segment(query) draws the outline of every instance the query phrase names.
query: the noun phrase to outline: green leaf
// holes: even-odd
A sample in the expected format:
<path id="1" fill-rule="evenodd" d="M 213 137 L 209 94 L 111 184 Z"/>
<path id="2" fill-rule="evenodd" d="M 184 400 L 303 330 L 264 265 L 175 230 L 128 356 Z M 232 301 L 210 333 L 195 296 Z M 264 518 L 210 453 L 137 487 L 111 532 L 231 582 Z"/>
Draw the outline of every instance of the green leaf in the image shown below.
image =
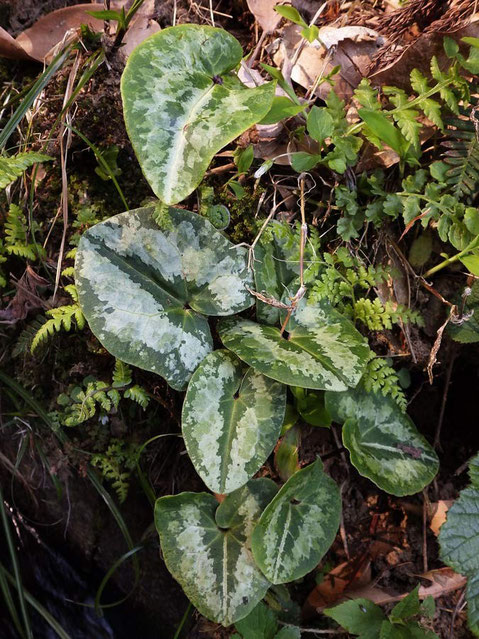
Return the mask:
<path id="1" fill-rule="evenodd" d="M 165 29 L 143 41 L 131 54 L 122 77 L 121 88 L 126 126 L 144 174 L 158 198 L 169 205 L 184 199 L 198 186 L 213 156 L 223 147 L 265 116 L 271 108 L 275 90 L 275 83 L 267 83 L 251 89 L 244 86 L 232 71 L 239 63 L 242 57 L 241 45 L 230 33 L 218 28 L 188 24 Z"/>
<path id="2" fill-rule="evenodd" d="M 442 560 L 458 572 L 467 575 L 474 575 L 479 574 L 479 488 L 471 486 L 461 491 L 460 495 L 448 511 L 447 520 L 440 529 L 439 539 Z"/>
<path id="3" fill-rule="evenodd" d="M 229 351 L 219 350 L 208 355 L 199 366 L 193 375 L 188 386 L 182 413 L 182 429 L 186 447 L 195 468 L 207 486 L 214 492 L 222 494 L 231 492 L 245 484 L 260 468 L 272 451 L 280 434 L 285 412 L 286 389 L 280 384 L 247 367 Z"/>
<path id="4" fill-rule="evenodd" d="M 325 615 L 333 619 L 341 626 L 351 633 L 356 635 L 360 635 L 361 639 L 378 639 L 381 626 L 386 618 L 380 607 L 367 599 L 356 599 L 347 601 L 332 608 L 328 608 L 323 611 Z"/>
<path id="5" fill-rule="evenodd" d="M 318 37 L 319 33 L 319 29 L 316 25 L 313 25 L 305 27 L 301 30 L 301 35 L 310 43 L 314 42 Z"/>
<path id="6" fill-rule="evenodd" d="M 479 210 L 474 207 L 467 207 L 465 211 L 464 218 L 464 222 L 468 230 L 474 235 L 479 235 Z"/>
<path id="7" fill-rule="evenodd" d="M 391 611 L 389 617 L 392 622 L 398 622 L 404 620 L 406 620 L 419 614 L 421 606 L 418 593 L 419 589 L 419 583 L 407 596 L 396 604 Z"/>
<path id="8" fill-rule="evenodd" d="M 279 5 L 274 6 L 274 10 L 282 16 L 288 20 L 305 28 L 309 27 L 308 26 L 299 13 L 294 7 L 287 5 L 281 5 L 277 4 Z"/>
<path id="9" fill-rule="evenodd" d="M 321 155 L 311 154 L 307 152 L 300 151 L 298 152 L 294 152 L 290 154 L 290 159 L 292 168 L 299 173 L 313 169 L 318 163 L 321 159 Z"/>
<path id="10" fill-rule="evenodd" d="M 293 427 L 285 433 L 275 453 L 275 466 L 282 481 L 287 481 L 295 472 L 299 470 L 299 460 L 298 451 L 300 440 L 300 433 L 298 428 Z"/>
<path id="11" fill-rule="evenodd" d="M 326 138 L 330 137 L 334 131 L 334 119 L 325 107 L 321 108 L 313 105 L 307 117 L 307 126 L 309 135 L 315 139 L 321 146 Z"/>
<path id="12" fill-rule="evenodd" d="M 331 418 L 325 406 L 324 399 L 324 392 L 308 390 L 298 387 L 290 387 L 296 399 L 296 407 L 303 420 L 309 425 L 328 428 L 331 424 Z"/>
<path id="13" fill-rule="evenodd" d="M 332 544 L 339 526 L 341 507 L 341 501 L 338 487 L 332 479 L 323 472 L 321 461 L 317 461 L 295 473 L 281 489 L 264 511 L 253 533 L 252 540 L 252 549 L 256 562 L 269 580 L 276 585 L 301 578 L 315 567 Z"/>
<path id="14" fill-rule="evenodd" d="M 479 253 L 475 252 L 460 258 L 460 262 L 469 270 L 469 272 L 476 276 L 479 276 Z"/>
<path id="15" fill-rule="evenodd" d="M 221 322 L 219 326 L 219 333 L 225 347 L 234 352 L 238 357 L 263 374 L 285 384 L 315 389 L 344 390 L 348 387 L 356 386 L 361 377 L 369 356 L 369 349 L 364 339 L 350 322 L 326 303 L 310 304 L 303 298 L 289 322 L 287 328 L 288 333 L 281 335 L 280 330 L 274 327 L 261 325 L 251 321 L 232 318 Z"/>
<path id="16" fill-rule="evenodd" d="M 253 145 L 251 144 L 244 149 L 238 149 L 235 151 L 234 160 L 237 167 L 239 173 L 246 173 L 250 168 L 254 158 L 254 152 Z"/>
<path id="17" fill-rule="evenodd" d="M 284 291 L 284 287 L 288 287 L 299 275 L 300 269 L 299 263 L 300 257 L 299 239 L 288 224 L 272 221 L 268 226 L 268 235 L 262 237 L 254 250 L 254 273 L 256 290 L 268 297 L 280 300 Z M 259 321 L 274 325 L 280 321 L 280 308 L 265 303 L 258 299 L 256 303 L 257 317 Z M 307 244 L 305 248 L 305 260 L 313 257 Z"/>
<path id="18" fill-rule="evenodd" d="M 469 290 L 470 294 L 465 299 L 464 304 L 460 303 L 463 311 L 463 321 L 459 324 L 448 323 L 447 331 L 455 341 L 462 343 L 473 343 L 479 341 L 479 282 L 475 281 Z"/>
<path id="19" fill-rule="evenodd" d="M 443 40 L 443 44 L 446 55 L 450 58 L 454 58 L 459 52 L 459 46 L 457 42 L 449 36 L 445 36 Z"/>
<path id="20" fill-rule="evenodd" d="M 247 616 L 264 596 L 270 584 L 254 564 L 251 554 L 250 532 L 261 512 L 277 489 L 271 480 L 263 478 L 249 482 L 246 486 L 227 496 L 220 506 L 212 494 L 200 493 L 183 493 L 158 499 L 155 506 L 155 522 L 160 538 L 163 555 L 167 568 L 180 584 L 195 607 L 207 618 L 227 626 Z"/>
<path id="21" fill-rule="evenodd" d="M 300 628 L 291 626 L 286 626 L 288 627 L 284 627 L 276 634 L 274 639 L 301 639 L 301 633 Z"/>
<path id="22" fill-rule="evenodd" d="M 400 155 L 403 153 L 404 147 L 404 142 L 400 133 L 392 123 L 387 118 L 383 113 L 363 108 L 364 109 L 359 109 L 358 113 L 361 118 L 367 125 L 374 135 L 393 149 Z"/>
<path id="23" fill-rule="evenodd" d="M 409 417 L 401 411 L 394 399 L 375 393 L 365 393 L 362 387 L 342 393 L 326 393 L 326 406 L 335 422 L 343 423 L 343 442 L 350 452 L 352 463 L 362 475 L 367 477 L 385 491 L 398 496 L 413 494 L 421 490 L 432 481 L 438 470 L 438 460 L 435 451 L 418 431 Z"/>
<path id="24" fill-rule="evenodd" d="M 261 602 L 249 613 L 249 615 L 236 623 L 235 628 L 242 635 L 243 639 L 274 639 L 278 627 L 275 614 L 265 603 Z"/>
<path id="25" fill-rule="evenodd" d="M 306 105 L 298 105 L 293 102 L 286 96 L 275 96 L 272 103 L 270 111 L 266 115 L 260 122 L 260 124 L 273 124 L 285 119 L 292 117 L 303 111 L 306 107 Z"/>
<path id="26" fill-rule="evenodd" d="M 468 625 L 471 631 L 477 636 L 479 636 L 479 571 L 477 573 L 469 577 L 466 588 L 467 611 L 468 619 Z"/>
<path id="27" fill-rule="evenodd" d="M 426 231 L 414 240 L 410 247 L 409 256 L 409 262 L 413 268 L 420 268 L 424 266 L 431 257 L 433 242 L 432 235 Z"/>
<path id="28" fill-rule="evenodd" d="M 212 349 L 212 339 L 205 315 L 226 315 L 238 312 L 252 305 L 253 301 L 245 286 L 250 286 L 245 249 L 234 246 L 203 217 L 185 210 L 169 209 L 167 213 L 168 228 L 159 229 L 153 220 L 153 208 L 144 208 L 120 214 L 92 227 L 82 235 L 76 256 L 75 274 L 80 304 L 92 331 L 108 351 L 120 360 L 163 376 L 174 389 L 182 390 L 196 367 Z"/>

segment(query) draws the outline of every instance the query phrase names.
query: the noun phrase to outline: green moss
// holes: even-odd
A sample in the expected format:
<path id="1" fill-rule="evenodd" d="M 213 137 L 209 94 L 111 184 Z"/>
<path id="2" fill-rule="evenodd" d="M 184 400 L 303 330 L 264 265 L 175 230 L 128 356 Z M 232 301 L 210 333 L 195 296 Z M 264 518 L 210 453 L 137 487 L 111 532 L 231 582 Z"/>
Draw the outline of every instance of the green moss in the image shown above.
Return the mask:
<path id="1" fill-rule="evenodd" d="M 258 231 L 259 225 L 259 221 L 255 216 L 263 189 L 257 189 L 254 193 L 251 188 L 245 186 L 245 194 L 240 200 L 234 196 L 227 189 L 217 189 L 217 202 L 223 204 L 228 207 L 231 217 L 230 224 L 226 231 L 231 241 L 235 243 L 239 243 L 244 242 L 249 244 L 253 241 Z"/>

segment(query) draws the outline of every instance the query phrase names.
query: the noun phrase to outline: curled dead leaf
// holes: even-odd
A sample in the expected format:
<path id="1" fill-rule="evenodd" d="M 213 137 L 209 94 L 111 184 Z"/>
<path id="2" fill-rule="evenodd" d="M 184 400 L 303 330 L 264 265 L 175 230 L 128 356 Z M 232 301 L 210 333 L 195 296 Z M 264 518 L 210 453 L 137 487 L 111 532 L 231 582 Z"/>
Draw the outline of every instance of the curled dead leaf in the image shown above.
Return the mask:
<path id="1" fill-rule="evenodd" d="M 277 27 L 281 21 L 281 17 L 274 9 L 275 6 L 280 3 L 280 0 L 247 0 L 248 7 L 250 11 L 254 16 L 256 20 L 264 32 L 269 33 L 273 32 Z"/>
<path id="2" fill-rule="evenodd" d="M 291 25 L 284 29 L 282 38 L 274 43 L 276 51 L 271 51 L 276 65 L 283 68 L 283 72 L 304 88 L 310 89 L 336 66 L 342 67 L 334 80 L 335 91 L 342 100 L 349 98 L 369 68 L 372 57 L 384 43 L 384 39 L 376 32 L 365 27 L 355 26 L 336 28 L 327 26 L 320 29 L 318 39 L 311 43 L 306 42 L 301 35 L 298 25 Z M 327 81 L 316 87 L 315 94 L 323 98 L 327 96 L 332 87 Z"/>
<path id="3" fill-rule="evenodd" d="M 103 4 L 89 4 L 85 3 L 56 10 L 43 16 L 31 27 L 20 34 L 15 41 L 24 51 L 30 57 L 38 61 L 43 62 L 52 48 L 62 41 L 68 31 L 79 28 L 81 24 L 86 24 L 95 31 L 103 31 L 103 21 L 88 15 L 86 11 L 99 11 L 103 9 Z"/>

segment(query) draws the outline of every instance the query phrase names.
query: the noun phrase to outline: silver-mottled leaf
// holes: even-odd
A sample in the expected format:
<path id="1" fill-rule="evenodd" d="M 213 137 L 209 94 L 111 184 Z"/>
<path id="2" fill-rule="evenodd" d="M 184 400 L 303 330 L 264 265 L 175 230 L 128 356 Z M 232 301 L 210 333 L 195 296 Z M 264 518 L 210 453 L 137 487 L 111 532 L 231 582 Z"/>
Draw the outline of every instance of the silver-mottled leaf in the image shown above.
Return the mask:
<path id="1" fill-rule="evenodd" d="M 168 569 L 183 588 L 186 594 L 198 610 L 208 618 L 226 626 L 246 616 L 265 595 L 270 585 L 254 563 L 250 547 L 251 532 L 261 512 L 277 490 L 274 483 L 263 478 L 249 482 L 246 486 L 227 496 L 220 506 L 212 495 L 204 493 L 183 493 L 158 499 L 155 508 L 155 523 L 160 537 L 163 556 Z"/>
<path id="2" fill-rule="evenodd" d="M 166 204 L 174 204 L 186 198 L 200 182 L 214 154 L 266 115 L 271 106 L 275 90 L 275 83 L 267 83 L 252 89 L 245 87 L 231 71 L 238 65 L 242 57 L 242 50 L 238 41 L 226 31 L 213 27 L 188 24 L 165 29 L 145 40 L 131 53 L 122 77 L 121 87 L 126 127 L 144 174 L 156 195 Z"/>
<path id="3" fill-rule="evenodd" d="M 314 568 L 329 548 L 333 541 L 339 526 L 341 509 L 340 491 L 334 481 L 323 472 L 321 461 L 317 461 L 294 474 L 265 509 L 258 524 L 253 532 L 252 547 L 255 560 L 268 579 L 275 584 L 285 583 L 302 577 Z"/>
<path id="4" fill-rule="evenodd" d="M 281 300 L 286 290 L 294 280 L 298 278 L 300 271 L 300 239 L 297 232 L 293 230 L 289 224 L 272 220 L 254 250 L 254 272 L 256 291 L 268 297 Z M 280 318 L 280 309 L 257 299 L 256 306 L 258 321 L 272 325 L 277 324 Z M 304 275 L 306 283 L 317 272 L 318 266 L 315 261 L 315 256 L 309 245 L 306 244 L 304 257 L 305 263 L 305 271 Z"/>
<path id="5" fill-rule="evenodd" d="M 80 305 L 93 332 L 109 352 L 122 361 L 159 374 L 175 389 L 182 390 L 196 367 L 212 349 L 212 339 L 206 318 L 202 315 L 226 315 L 238 312 L 252 305 L 253 301 L 246 288 L 250 283 L 246 262 L 246 249 L 234 246 L 203 217 L 185 210 L 168 209 L 168 223 L 162 230 L 152 220 L 152 208 L 144 208 L 120 214 L 94 226 L 83 234 L 77 252 L 75 273 Z"/>
<path id="6" fill-rule="evenodd" d="M 224 345 L 252 367 L 265 375 L 285 384 L 307 388 L 339 391 L 357 385 L 370 355 L 369 346 L 350 321 L 326 304 L 309 304 L 303 299 L 289 323 L 283 337 L 278 328 L 257 324 L 251 321 L 231 318 L 220 323 L 219 332 Z"/>
<path id="7" fill-rule="evenodd" d="M 221 494 L 229 493 L 245 484 L 259 469 L 270 454 L 280 434 L 285 411 L 286 389 L 280 384 L 247 367 L 231 353 L 225 350 L 217 350 L 206 357 L 194 373 L 189 383 L 182 412 L 182 429 L 188 453 L 197 471 L 207 486 L 213 491 Z"/>
<path id="8" fill-rule="evenodd" d="M 350 452 L 352 463 L 362 475 L 366 476 L 385 491 L 398 496 L 413 494 L 421 490 L 432 481 L 438 470 L 439 464 L 436 453 L 427 441 L 417 430 L 410 417 L 403 413 L 394 400 L 379 393 L 368 393 L 360 387 L 343 393 L 326 393 L 326 406 L 333 420 L 343 424 L 343 442 Z"/>

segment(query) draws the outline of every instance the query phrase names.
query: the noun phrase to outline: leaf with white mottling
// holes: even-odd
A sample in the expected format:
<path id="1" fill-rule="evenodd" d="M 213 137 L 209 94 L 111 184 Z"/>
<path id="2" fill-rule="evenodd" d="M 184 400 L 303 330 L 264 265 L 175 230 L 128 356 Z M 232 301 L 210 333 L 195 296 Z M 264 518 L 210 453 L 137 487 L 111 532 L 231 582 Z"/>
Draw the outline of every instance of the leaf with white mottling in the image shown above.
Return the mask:
<path id="1" fill-rule="evenodd" d="M 270 585 L 254 563 L 251 552 L 250 539 L 252 530 L 263 509 L 275 493 L 276 487 L 272 481 L 262 478 L 250 482 L 242 488 L 227 496 L 220 506 L 212 495 L 204 493 L 183 493 L 158 499 L 155 506 L 155 522 L 160 538 L 163 555 L 167 567 L 197 609 L 207 618 L 227 626 L 248 615 L 264 596 Z"/>
<path id="2" fill-rule="evenodd" d="M 207 486 L 214 492 L 222 494 L 229 493 L 245 484 L 259 469 L 270 454 L 280 434 L 285 411 L 286 389 L 280 384 L 247 367 L 231 353 L 225 350 L 218 350 L 208 355 L 199 366 L 189 382 L 182 413 L 182 429 L 187 450 L 195 468 Z"/>
<path id="3" fill-rule="evenodd" d="M 352 323 L 326 304 L 309 304 L 303 299 L 290 320 L 285 333 L 281 337 L 280 330 L 274 327 L 257 324 L 251 321 L 231 318 L 220 323 L 219 332 L 224 345 L 249 365 L 265 375 L 285 384 L 307 388 L 339 391 L 357 385 L 362 375 L 370 354 L 368 345 Z"/>
<path id="4" fill-rule="evenodd" d="M 394 400 L 379 393 L 368 393 L 361 387 L 342 393 L 326 393 L 326 406 L 333 420 L 343 424 L 343 442 L 350 453 L 352 463 L 362 475 L 367 477 L 385 491 L 398 496 L 413 494 L 421 490 L 433 480 L 438 470 L 439 464 L 436 453 L 427 441 L 417 430 L 411 419 L 401 411 Z"/>
<path id="5" fill-rule="evenodd" d="M 238 312 L 252 305 L 253 301 L 246 287 L 250 286 L 245 249 L 233 245 L 204 218 L 187 210 L 169 209 L 167 225 L 161 230 L 152 219 L 153 208 L 144 208 L 120 214 L 94 226 L 83 234 L 77 251 L 75 273 L 80 304 L 92 331 L 109 352 L 122 361 L 159 374 L 175 389 L 182 390 L 197 366 L 212 349 L 212 340 L 207 320 L 203 315 L 226 315 Z"/>
<path id="6" fill-rule="evenodd" d="M 294 474 L 265 509 L 253 533 L 252 547 L 255 560 L 268 579 L 275 585 L 298 579 L 308 573 L 315 567 L 332 544 L 339 526 L 341 509 L 340 491 L 334 481 L 322 471 L 322 463 L 318 460 Z"/>
<path id="7" fill-rule="evenodd" d="M 207 26 L 188 24 L 165 29 L 145 40 L 131 53 L 122 77 L 121 87 L 126 127 L 144 174 L 156 195 L 166 204 L 174 204 L 184 199 L 198 186 L 213 156 L 223 147 L 264 117 L 270 109 L 275 93 L 275 83 L 268 83 L 249 89 L 231 72 L 242 60 L 242 47 L 234 37 L 224 30 Z"/>
<path id="8" fill-rule="evenodd" d="M 298 234 L 294 232 L 289 224 L 272 220 L 254 250 L 254 271 L 256 291 L 280 301 L 283 296 L 286 288 L 300 275 L 300 246 Z M 272 325 L 277 324 L 280 318 L 280 309 L 257 299 L 256 306 L 258 321 Z M 306 282 L 310 281 L 309 277 L 317 272 L 317 266 L 314 262 L 315 256 L 309 244 L 306 244 L 304 257 L 305 263 L 305 271 L 304 276 Z"/>

